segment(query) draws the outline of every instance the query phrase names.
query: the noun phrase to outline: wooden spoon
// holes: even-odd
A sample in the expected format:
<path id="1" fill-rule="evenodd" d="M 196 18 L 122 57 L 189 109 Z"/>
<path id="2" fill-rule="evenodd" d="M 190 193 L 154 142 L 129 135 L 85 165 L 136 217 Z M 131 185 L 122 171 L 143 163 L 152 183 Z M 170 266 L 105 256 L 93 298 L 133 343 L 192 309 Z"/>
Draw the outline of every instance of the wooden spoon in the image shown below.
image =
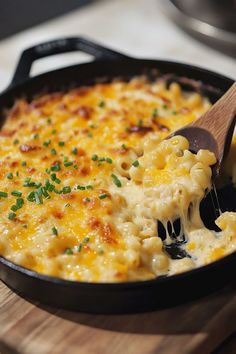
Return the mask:
<path id="1" fill-rule="evenodd" d="M 174 132 L 171 136 L 181 135 L 187 138 L 190 144 L 189 150 L 196 153 L 201 149 L 205 149 L 209 150 L 215 154 L 217 161 L 212 170 L 212 179 L 214 179 L 220 174 L 221 170 L 222 164 L 229 150 L 232 139 L 234 128 L 236 121 L 236 81 L 223 96 L 204 114 L 198 119 L 192 123 Z"/>

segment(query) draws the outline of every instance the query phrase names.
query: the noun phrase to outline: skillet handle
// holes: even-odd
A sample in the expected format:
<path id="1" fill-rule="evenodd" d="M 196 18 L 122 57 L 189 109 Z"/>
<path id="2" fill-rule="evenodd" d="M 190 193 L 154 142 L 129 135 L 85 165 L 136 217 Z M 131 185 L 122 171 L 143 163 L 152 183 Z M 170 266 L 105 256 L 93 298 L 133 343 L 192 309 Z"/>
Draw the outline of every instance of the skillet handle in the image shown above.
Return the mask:
<path id="1" fill-rule="evenodd" d="M 47 42 L 42 43 L 24 50 L 20 58 L 18 63 L 10 85 L 11 86 L 18 84 L 24 81 L 30 77 L 30 72 L 33 62 L 38 59 L 57 54 L 75 51 L 80 51 L 92 55 L 96 60 L 107 59 L 111 60 L 118 59 L 125 59 L 131 58 L 123 54 L 114 51 L 84 38 L 80 37 L 72 37 L 68 38 L 63 38 L 54 40 Z"/>

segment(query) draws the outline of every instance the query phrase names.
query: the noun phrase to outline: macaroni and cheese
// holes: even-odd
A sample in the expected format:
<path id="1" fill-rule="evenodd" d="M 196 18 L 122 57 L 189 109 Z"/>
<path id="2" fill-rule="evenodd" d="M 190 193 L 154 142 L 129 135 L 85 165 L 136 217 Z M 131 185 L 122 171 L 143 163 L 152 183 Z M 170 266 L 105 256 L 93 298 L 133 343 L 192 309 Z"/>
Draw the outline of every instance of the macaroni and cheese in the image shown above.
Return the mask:
<path id="1" fill-rule="evenodd" d="M 199 205 L 206 192 L 211 189 L 211 167 L 215 162 L 215 156 L 207 150 L 201 150 L 195 155 L 188 150 L 188 141 L 180 136 L 164 140 L 171 132 L 195 120 L 211 106 L 207 98 L 193 92 L 184 92 L 176 82 L 167 87 L 164 81 L 150 82 L 141 76 L 127 82 L 117 81 L 72 89 L 68 91 L 41 95 L 31 101 L 20 99 L 6 114 L 6 120 L 0 132 L 0 208 L 1 212 L 0 229 L 0 254 L 13 262 L 40 273 L 71 280 L 95 282 L 114 282 L 151 279 L 161 275 L 176 274 L 214 261 L 236 250 L 236 213 L 225 212 L 215 221 L 222 231 L 218 232 L 208 230 L 202 223 L 199 212 Z M 171 259 L 164 246 L 173 242 L 175 220 L 180 220 L 179 238 L 186 238 L 181 247 L 187 254 L 181 259 Z M 232 152 L 227 169 L 236 182 L 236 162 Z M 165 241 L 159 234 L 157 223 L 162 223 L 165 230 Z"/>

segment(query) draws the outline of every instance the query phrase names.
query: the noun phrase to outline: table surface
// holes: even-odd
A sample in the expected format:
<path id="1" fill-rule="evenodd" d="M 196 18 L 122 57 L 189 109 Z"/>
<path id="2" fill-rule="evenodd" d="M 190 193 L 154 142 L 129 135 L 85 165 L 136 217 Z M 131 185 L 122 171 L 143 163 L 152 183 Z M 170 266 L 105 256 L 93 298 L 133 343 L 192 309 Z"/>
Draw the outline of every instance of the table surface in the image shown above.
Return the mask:
<path id="1" fill-rule="evenodd" d="M 0 354 L 110 354 L 209 354 L 236 330 L 236 284 L 227 287 L 218 292 L 198 300 L 173 308 L 140 314 L 122 315 L 94 315 L 61 310 L 45 306 L 41 304 L 25 300 L 14 293 L 4 285 L 0 283 Z M 217 354 L 235 354 L 235 342 L 230 342 L 228 351 L 224 349 Z"/>
<path id="2" fill-rule="evenodd" d="M 166 354 L 209 353 L 236 328 L 236 305 L 235 288 L 230 287 L 201 300 L 175 308 L 146 314 L 121 316 L 96 316 L 72 313 L 48 308 L 25 300 L 9 290 L 5 285 L 1 284 L 0 289 L 0 353 L 5 354 L 13 354 L 79 353 L 128 353 L 147 354 L 151 353 Z M 23 49 L 41 42 L 60 37 L 82 35 L 86 36 L 114 49 L 137 57 L 158 58 L 185 62 L 201 66 L 235 78 L 236 74 L 235 59 L 215 51 L 196 41 L 176 27 L 163 16 L 157 0 L 102 0 L 61 17 L 25 31 L 0 42 L 0 92 L 8 85 L 20 54 Z M 37 61 L 33 66 L 31 76 L 51 69 L 89 60 L 89 56 L 80 53 L 70 53 Z M 226 353 L 233 353 L 234 343 Z"/>

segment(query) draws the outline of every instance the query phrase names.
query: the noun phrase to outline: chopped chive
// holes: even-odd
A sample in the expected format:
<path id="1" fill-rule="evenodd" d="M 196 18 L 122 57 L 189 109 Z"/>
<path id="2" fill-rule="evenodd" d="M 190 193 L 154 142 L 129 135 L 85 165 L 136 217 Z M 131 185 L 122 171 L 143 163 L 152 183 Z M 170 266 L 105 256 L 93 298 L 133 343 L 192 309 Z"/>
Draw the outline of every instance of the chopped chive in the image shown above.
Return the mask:
<path id="1" fill-rule="evenodd" d="M 19 140 L 17 139 L 16 138 L 13 142 L 14 146 L 15 145 L 19 144 Z"/>
<path id="2" fill-rule="evenodd" d="M 16 215 L 16 213 L 12 212 L 11 211 L 8 215 L 8 219 L 11 220 L 15 219 Z"/>
<path id="3" fill-rule="evenodd" d="M 19 172 L 17 170 L 16 174 L 17 178 L 19 176 Z"/>
<path id="4" fill-rule="evenodd" d="M 69 186 L 65 186 L 64 188 L 63 186 L 62 193 L 65 194 L 71 193 L 71 187 Z"/>
<path id="5" fill-rule="evenodd" d="M 6 192 L 0 191 L 0 198 L 7 198 L 8 197 L 8 193 Z"/>
<path id="6" fill-rule="evenodd" d="M 83 240 L 83 243 L 88 243 L 90 239 L 87 235 Z"/>
<path id="7" fill-rule="evenodd" d="M 94 137 L 92 136 L 94 135 L 90 132 L 86 135 L 90 138 Z"/>
<path id="8" fill-rule="evenodd" d="M 62 194 L 63 193 L 62 190 L 56 189 L 54 185 L 53 188 L 54 193 L 58 194 Z"/>
<path id="9" fill-rule="evenodd" d="M 13 179 L 13 173 L 9 172 L 11 173 L 9 173 L 6 175 L 8 179 Z"/>
<path id="10" fill-rule="evenodd" d="M 56 155 L 57 153 L 57 152 L 53 147 L 51 150 L 51 155 Z"/>
<path id="11" fill-rule="evenodd" d="M 82 249 L 82 244 L 80 243 L 77 247 L 77 251 L 80 252 Z"/>
<path id="12" fill-rule="evenodd" d="M 113 178 L 113 183 L 118 187 L 120 188 L 122 186 L 121 182 L 115 174 L 111 174 L 112 180 Z"/>
<path id="13" fill-rule="evenodd" d="M 94 125 L 93 123 L 89 125 L 89 128 L 95 129 L 96 128 L 95 123 Z"/>
<path id="14" fill-rule="evenodd" d="M 51 176 L 52 181 L 55 181 L 57 177 L 56 174 L 57 173 L 52 173 Z"/>
<path id="15" fill-rule="evenodd" d="M 51 118 L 48 118 L 47 121 L 48 124 L 51 124 L 52 122 Z"/>
<path id="16" fill-rule="evenodd" d="M 27 200 L 33 202 L 35 201 L 35 192 L 33 191 L 29 193 L 27 197 Z"/>
<path id="17" fill-rule="evenodd" d="M 47 141 L 43 142 L 43 144 L 46 148 L 47 147 L 51 144 L 51 140 L 49 138 Z"/>
<path id="18" fill-rule="evenodd" d="M 163 104 L 162 107 L 163 109 L 167 109 L 169 107 L 165 104 Z"/>
<path id="19" fill-rule="evenodd" d="M 76 163 L 74 166 L 74 169 L 78 169 L 78 165 Z"/>
<path id="20" fill-rule="evenodd" d="M 38 134 L 34 134 L 33 138 L 36 139 L 40 138 L 39 137 L 39 134 L 37 133 Z"/>
<path id="21" fill-rule="evenodd" d="M 69 166 L 73 165 L 73 162 L 69 161 L 65 161 L 67 162 L 64 162 L 64 166 L 66 167 L 70 167 Z"/>
<path id="22" fill-rule="evenodd" d="M 51 166 L 51 171 L 60 171 L 61 170 L 60 163 L 56 163 L 55 165 Z"/>
<path id="23" fill-rule="evenodd" d="M 43 195 L 46 199 L 50 199 L 50 195 L 47 193 L 47 191 L 45 187 L 41 187 L 37 189 L 37 193 L 38 191 L 39 195 Z"/>
<path id="24" fill-rule="evenodd" d="M 72 149 L 72 153 L 75 155 L 77 155 L 78 151 L 78 149 L 76 147 Z"/>
<path id="25" fill-rule="evenodd" d="M 124 144 L 123 144 L 120 146 L 124 149 L 127 149 L 127 146 Z"/>
<path id="26" fill-rule="evenodd" d="M 43 204 L 42 197 L 37 193 L 39 192 L 35 192 L 35 200 L 36 204 L 39 204 L 37 205 L 42 204 Z"/>
<path id="27" fill-rule="evenodd" d="M 25 178 L 23 186 L 26 187 L 40 187 L 41 185 L 41 183 L 39 182 L 35 182 L 31 181 L 31 178 Z"/>
<path id="28" fill-rule="evenodd" d="M 27 165 L 26 161 L 23 161 L 21 164 L 22 166 L 26 166 Z"/>
<path id="29" fill-rule="evenodd" d="M 171 113 L 174 115 L 177 115 L 178 112 L 175 110 Z"/>
<path id="30" fill-rule="evenodd" d="M 17 208 L 19 209 L 23 207 L 24 201 L 22 198 L 17 198 L 16 203 Z"/>
<path id="31" fill-rule="evenodd" d="M 71 248 L 67 248 L 64 250 L 64 254 L 69 255 L 73 255 L 73 250 Z"/>
<path id="32" fill-rule="evenodd" d="M 87 185 L 86 187 L 87 191 L 89 189 L 93 189 L 93 186 L 91 185 Z"/>
<path id="33" fill-rule="evenodd" d="M 110 164 L 112 164 L 112 162 L 113 162 L 111 158 L 107 157 L 109 158 L 106 158 L 106 162 Z"/>
<path id="34" fill-rule="evenodd" d="M 54 134 L 58 133 L 57 132 L 56 128 L 55 130 L 54 128 L 51 133 Z"/>
<path id="35" fill-rule="evenodd" d="M 55 187 L 53 184 L 52 185 L 48 179 L 46 179 L 45 184 L 45 189 L 50 192 L 54 191 Z"/>
<path id="36" fill-rule="evenodd" d="M 106 194 L 101 194 L 100 196 L 99 194 L 99 199 L 104 199 L 108 197 L 108 195 Z"/>
<path id="37" fill-rule="evenodd" d="M 155 118 L 158 116 L 158 109 L 156 108 L 154 108 L 152 113 L 152 117 Z"/>
<path id="38" fill-rule="evenodd" d="M 58 144 L 60 146 L 64 146 L 65 144 L 65 142 L 63 141 L 59 141 Z"/>
<path id="39" fill-rule="evenodd" d="M 70 207 L 71 205 L 72 204 L 69 203 L 65 204 L 65 207 Z"/>
<path id="40" fill-rule="evenodd" d="M 16 212 L 18 209 L 16 205 L 13 205 L 13 207 L 12 205 L 10 209 L 14 212 Z"/>
<path id="41" fill-rule="evenodd" d="M 132 166 L 137 167 L 139 166 L 139 162 L 140 161 L 136 160 L 132 163 Z"/>
<path id="42" fill-rule="evenodd" d="M 79 190 L 85 190 L 87 188 L 85 186 L 77 185 L 76 189 L 77 188 Z"/>
<path id="43" fill-rule="evenodd" d="M 54 225 L 52 228 L 52 233 L 57 236 L 58 235 L 58 231 L 56 227 Z"/>
<path id="44" fill-rule="evenodd" d="M 106 107 L 105 106 L 105 101 L 103 100 L 99 102 L 98 105 L 100 108 Z"/>
<path id="45" fill-rule="evenodd" d="M 85 200 L 86 202 L 90 202 L 92 200 L 88 197 L 86 197 Z"/>
<path id="46" fill-rule="evenodd" d="M 97 161 L 98 159 L 98 155 L 94 154 L 94 156 L 93 154 L 91 158 L 93 161 Z"/>
<path id="47" fill-rule="evenodd" d="M 21 197 L 22 196 L 22 192 L 14 190 L 14 191 L 11 192 L 11 195 L 18 197 Z"/>

